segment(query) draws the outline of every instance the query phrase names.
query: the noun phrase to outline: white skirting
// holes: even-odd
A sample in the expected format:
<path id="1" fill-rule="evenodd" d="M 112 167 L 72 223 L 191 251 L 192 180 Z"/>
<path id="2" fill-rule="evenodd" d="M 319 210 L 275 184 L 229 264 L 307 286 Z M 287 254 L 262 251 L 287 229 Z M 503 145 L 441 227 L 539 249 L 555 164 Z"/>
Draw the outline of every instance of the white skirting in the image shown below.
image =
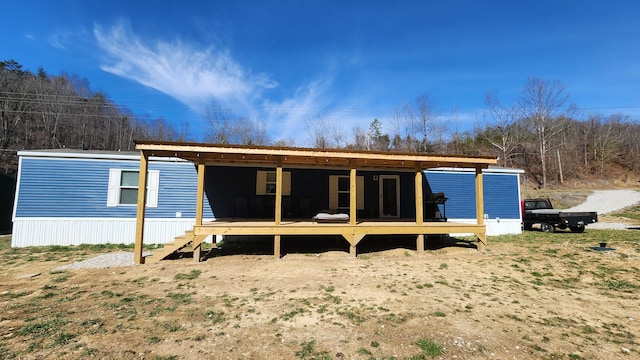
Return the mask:
<path id="1" fill-rule="evenodd" d="M 13 223 L 12 240 L 12 247 L 43 246 L 56 245 L 105 244 L 131 244 L 135 243 L 136 219 L 128 218 L 16 218 Z M 173 241 L 174 237 L 184 234 L 188 230 L 192 230 L 196 219 L 180 218 L 171 218 L 167 219 L 146 219 L 144 233 L 144 244 L 161 244 Z"/>
<path id="2" fill-rule="evenodd" d="M 521 234 L 522 230 L 521 219 L 484 219 L 484 223 L 486 226 L 486 236 L 493 236 L 513 234 Z M 474 219 L 451 219 L 451 218 L 447 221 L 464 223 L 471 224 L 476 224 L 478 220 Z M 460 236 L 468 236 L 474 234 L 450 234 L 453 236 L 457 235 Z"/>
<path id="3" fill-rule="evenodd" d="M 82 218 L 16 218 L 13 223 L 12 242 L 12 247 L 43 246 L 58 245 L 62 246 L 86 244 L 131 244 L 135 242 L 136 219 Z M 162 244 L 173 241 L 174 237 L 181 235 L 193 228 L 196 219 L 180 218 L 171 218 L 167 219 L 146 219 L 145 224 L 144 244 Z M 485 219 L 484 222 L 487 228 L 487 236 L 491 236 L 522 233 L 520 219 Z M 476 224 L 476 219 L 448 219 L 453 222 Z M 451 234 L 454 235 L 474 235 L 472 234 Z"/>

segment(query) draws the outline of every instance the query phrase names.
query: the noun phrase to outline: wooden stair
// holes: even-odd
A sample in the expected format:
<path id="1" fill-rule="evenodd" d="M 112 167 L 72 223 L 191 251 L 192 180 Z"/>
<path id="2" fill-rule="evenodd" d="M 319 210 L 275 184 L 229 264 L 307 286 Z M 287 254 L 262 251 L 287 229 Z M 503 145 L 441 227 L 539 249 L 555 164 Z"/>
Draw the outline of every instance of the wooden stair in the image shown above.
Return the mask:
<path id="1" fill-rule="evenodd" d="M 190 231 L 186 231 L 184 235 L 180 235 L 175 237 L 173 242 L 165 243 L 163 248 L 155 249 L 152 254 L 152 255 L 145 257 L 145 263 L 155 263 L 160 261 L 164 259 L 170 255 L 190 245 L 194 249 L 197 247 L 206 239 L 207 235 L 202 235 L 196 236 L 193 230 L 188 230 Z"/>

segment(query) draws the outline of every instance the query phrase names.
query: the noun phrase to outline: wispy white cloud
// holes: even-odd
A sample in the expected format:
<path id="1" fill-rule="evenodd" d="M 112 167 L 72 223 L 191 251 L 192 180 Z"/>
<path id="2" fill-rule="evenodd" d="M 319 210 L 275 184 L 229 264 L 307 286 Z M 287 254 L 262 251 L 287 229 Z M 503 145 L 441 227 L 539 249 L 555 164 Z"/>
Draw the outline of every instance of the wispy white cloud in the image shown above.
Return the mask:
<path id="1" fill-rule="evenodd" d="M 316 126 L 324 127 L 326 131 L 331 132 L 328 137 L 341 137 L 341 146 L 352 140 L 354 127 L 359 127 L 366 130 L 375 116 L 359 104 L 358 99 L 351 99 L 349 106 L 344 104 L 344 99 L 338 99 L 333 95 L 334 87 L 334 72 L 329 72 L 330 74 L 297 88 L 292 96 L 278 103 L 265 101 L 263 105 L 267 127 L 272 130 L 273 140 L 282 140 L 295 139 L 297 146 L 312 146 L 312 132 L 317 130 Z"/>
<path id="2" fill-rule="evenodd" d="M 70 38 L 74 35 L 69 32 L 57 32 L 50 35 L 49 34 L 48 41 L 49 43 L 52 47 L 63 50 L 67 49 L 67 44 L 69 43 L 70 39 Z"/>
<path id="3" fill-rule="evenodd" d="M 150 42 L 133 33 L 126 21 L 122 20 L 107 29 L 98 24 L 94 24 L 94 35 L 100 48 L 106 53 L 106 58 L 101 66 L 102 70 L 134 81 L 162 92 L 184 103 L 196 111 L 201 111 L 203 105 L 212 100 L 216 100 L 230 107 L 247 104 L 263 90 L 276 87 L 277 83 L 265 74 L 253 74 L 242 67 L 232 56 L 228 49 L 220 49 L 214 46 L 200 48 L 194 44 L 179 40 L 170 41 L 159 39 Z"/>
<path id="4" fill-rule="evenodd" d="M 306 123 L 323 116 L 327 116 L 326 112 L 327 100 L 326 92 L 330 88 L 332 81 L 331 76 L 323 79 L 318 79 L 297 88 L 295 92 L 289 97 L 279 102 L 265 100 L 263 106 L 267 127 L 274 130 L 272 136 L 276 139 L 285 139 L 294 138 L 299 141 L 303 139 L 306 133 Z"/>

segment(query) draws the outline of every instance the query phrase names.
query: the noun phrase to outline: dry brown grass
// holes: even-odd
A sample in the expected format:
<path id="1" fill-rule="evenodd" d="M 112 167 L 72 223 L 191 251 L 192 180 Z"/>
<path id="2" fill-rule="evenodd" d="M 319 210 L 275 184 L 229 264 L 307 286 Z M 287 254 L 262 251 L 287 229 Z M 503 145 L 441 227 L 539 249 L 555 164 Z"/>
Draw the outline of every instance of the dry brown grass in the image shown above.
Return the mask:
<path id="1" fill-rule="evenodd" d="M 423 348 L 435 343 L 444 353 L 436 358 L 481 359 L 585 359 L 634 358 L 640 356 L 640 267 L 640 231 L 597 231 L 588 229 L 584 234 L 527 232 L 523 235 L 492 238 L 484 255 L 457 242 L 431 243 L 432 249 L 420 255 L 411 249 L 385 244 L 390 250 L 373 249 L 353 260 L 345 251 L 321 251 L 310 253 L 289 253 L 278 261 L 267 255 L 247 255 L 254 250 L 234 247 L 236 254 L 213 257 L 199 264 L 185 259 L 140 266 L 109 269 L 51 271 L 58 266 L 115 249 L 90 247 L 61 249 L 8 249 L 6 237 L 0 240 L 0 359 L 84 358 L 137 359 L 416 359 L 431 358 Z M 604 240 L 617 250 L 608 252 L 593 251 L 590 247 Z"/>

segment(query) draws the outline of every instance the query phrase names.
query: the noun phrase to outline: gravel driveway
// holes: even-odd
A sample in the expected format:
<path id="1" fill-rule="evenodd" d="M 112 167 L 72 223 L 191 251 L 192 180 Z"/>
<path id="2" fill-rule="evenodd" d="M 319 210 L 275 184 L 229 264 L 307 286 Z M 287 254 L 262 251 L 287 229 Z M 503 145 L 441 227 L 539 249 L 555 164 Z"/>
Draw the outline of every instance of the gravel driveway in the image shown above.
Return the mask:
<path id="1" fill-rule="evenodd" d="M 569 211 L 597 211 L 599 216 L 606 214 L 640 203 L 640 192 L 633 190 L 598 190 L 589 195 L 584 203 L 566 210 Z M 602 222 L 588 225 L 589 228 L 596 229 L 625 229 L 631 227 L 632 225 L 624 223 Z"/>

